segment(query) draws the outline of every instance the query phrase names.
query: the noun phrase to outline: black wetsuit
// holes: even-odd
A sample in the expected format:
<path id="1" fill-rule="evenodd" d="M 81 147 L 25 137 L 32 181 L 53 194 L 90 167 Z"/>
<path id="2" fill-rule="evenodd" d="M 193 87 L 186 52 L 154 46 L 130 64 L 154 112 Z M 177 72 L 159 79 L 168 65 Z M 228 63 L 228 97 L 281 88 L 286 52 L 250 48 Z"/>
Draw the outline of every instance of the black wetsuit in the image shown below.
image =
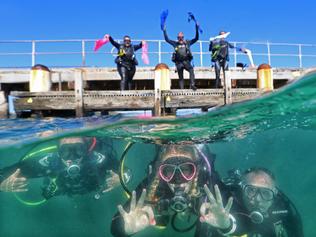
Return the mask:
<path id="1" fill-rule="evenodd" d="M 215 87 L 218 88 L 221 86 L 220 71 L 222 67 L 224 74 L 226 69 L 228 69 L 229 55 L 229 48 L 234 48 L 234 46 L 225 40 L 224 39 L 218 40 L 218 39 L 210 42 L 209 49 L 212 53 L 212 62 L 214 62 L 215 66 L 215 72 L 216 78 Z"/>
<path id="2" fill-rule="evenodd" d="M 137 45 L 131 45 L 127 47 L 123 44 L 119 44 L 118 42 L 114 41 L 112 37 L 108 37 L 112 45 L 117 49 L 118 49 L 118 55 L 115 61 L 116 62 L 118 71 L 121 78 L 121 84 L 120 86 L 121 90 L 125 90 L 128 88 L 130 91 L 132 88 L 132 80 L 136 71 L 136 65 L 138 65 L 138 63 L 136 59 L 135 53 L 138 49 L 142 48 L 142 43 L 141 43 Z"/>
<path id="3" fill-rule="evenodd" d="M 237 232 L 242 234 L 246 237 L 304 237 L 301 219 L 299 214 L 296 209 L 294 205 L 284 194 L 280 192 L 276 197 L 273 205 L 268 209 L 269 217 L 264 219 L 262 223 L 258 224 L 254 223 L 249 217 L 250 213 L 246 209 L 242 203 L 241 190 L 234 194 L 234 206 L 230 213 L 237 219 Z"/>
<path id="4" fill-rule="evenodd" d="M 66 195 L 70 196 L 80 194 L 85 194 L 93 191 L 98 193 L 106 188 L 105 185 L 105 181 L 108 170 L 112 170 L 116 173 L 118 173 L 119 167 L 119 161 L 114 157 L 106 156 L 96 151 L 92 151 L 83 158 L 79 173 L 74 176 L 69 175 L 64 165 L 57 152 L 49 153 L 44 156 L 35 156 L 31 158 L 23 160 L 12 166 L 2 169 L 2 173 L 5 174 L 5 179 L 18 168 L 21 170 L 21 176 L 28 178 L 26 179 L 44 177 L 43 196 L 47 199 L 59 195 Z"/>
<path id="5" fill-rule="evenodd" d="M 223 200 L 226 204 L 229 194 L 225 192 L 222 187 L 222 184 L 217 173 L 213 171 L 211 176 L 207 173 L 200 173 L 198 179 L 200 180 L 199 185 L 200 185 L 201 195 L 195 198 L 191 198 L 190 203 L 188 219 L 189 218 L 197 221 L 192 226 L 192 222 L 188 225 L 195 229 L 194 237 L 218 237 L 222 236 L 216 229 L 212 227 L 205 223 L 201 223 L 199 220 L 200 214 L 200 208 L 203 202 L 207 201 L 206 196 L 203 191 L 203 185 L 207 184 L 214 194 L 213 185 L 218 184 L 222 194 Z M 149 205 L 153 208 L 155 216 L 156 226 L 165 227 L 171 222 L 171 226 L 175 229 L 175 225 L 174 220 L 176 216 L 175 212 L 171 211 L 169 206 L 164 204 L 174 195 L 168 186 L 164 181 L 160 181 L 156 192 L 155 199 L 156 201 L 152 203 L 147 201 L 146 205 Z M 125 237 L 129 236 L 124 232 L 124 221 L 122 217 L 118 212 L 112 219 L 111 232 L 114 237 Z M 143 189 L 146 188 L 148 194 L 150 179 L 151 181 L 152 177 L 147 177 L 141 184 L 137 186 L 136 190 L 137 200 L 138 200 L 140 196 Z M 124 204 L 124 209 L 128 211 L 130 206 L 130 200 Z"/>
<path id="6" fill-rule="evenodd" d="M 168 37 L 166 30 L 162 31 L 164 32 L 164 37 L 166 42 L 170 44 L 174 47 L 175 51 L 173 55 L 173 60 L 175 64 L 178 73 L 179 79 L 179 85 L 180 89 L 184 89 L 184 82 L 183 71 L 185 70 L 189 72 L 190 78 L 190 88 L 192 89 L 196 89 L 195 84 L 195 78 L 193 66 L 192 67 L 191 61 L 193 58 L 192 54 L 190 50 L 190 46 L 197 42 L 199 39 L 199 30 L 197 24 L 196 27 L 196 34 L 194 39 L 190 40 L 185 40 L 184 43 L 179 44 L 179 41 L 170 40 Z"/>

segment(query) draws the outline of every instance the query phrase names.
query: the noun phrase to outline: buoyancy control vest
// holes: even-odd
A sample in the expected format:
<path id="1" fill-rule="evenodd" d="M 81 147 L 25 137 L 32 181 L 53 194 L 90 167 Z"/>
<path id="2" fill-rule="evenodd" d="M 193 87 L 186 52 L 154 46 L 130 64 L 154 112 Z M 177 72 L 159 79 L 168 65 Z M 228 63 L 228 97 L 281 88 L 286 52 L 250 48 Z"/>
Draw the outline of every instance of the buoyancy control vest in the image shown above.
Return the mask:
<path id="1" fill-rule="evenodd" d="M 219 60 L 227 60 L 228 58 L 228 43 L 225 41 L 214 40 L 212 43 L 212 56 L 211 54 L 212 60 L 213 62 Z"/>
<path id="2" fill-rule="evenodd" d="M 114 61 L 118 64 L 126 63 L 130 65 L 138 65 L 138 62 L 135 55 L 135 51 L 133 46 L 127 47 L 123 45 L 120 45 L 119 51 L 116 60 Z"/>
<path id="3" fill-rule="evenodd" d="M 175 62 L 187 61 L 191 61 L 193 58 L 189 45 L 189 42 L 187 41 L 186 40 L 184 44 L 177 44 L 176 48 L 175 46 L 175 51 L 172 56 L 172 61 Z"/>

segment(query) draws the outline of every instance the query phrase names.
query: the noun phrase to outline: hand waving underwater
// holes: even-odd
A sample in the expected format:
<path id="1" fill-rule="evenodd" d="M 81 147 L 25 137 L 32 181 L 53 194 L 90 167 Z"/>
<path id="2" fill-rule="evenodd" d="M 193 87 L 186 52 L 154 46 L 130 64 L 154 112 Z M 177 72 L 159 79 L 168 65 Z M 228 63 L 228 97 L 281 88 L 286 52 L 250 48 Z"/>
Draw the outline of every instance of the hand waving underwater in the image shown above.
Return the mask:
<path id="1" fill-rule="evenodd" d="M 111 170 L 109 170 L 108 175 L 109 173 L 109 177 L 107 177 L 105 181 L 106 185 L 106 187 L 103 191 L 102 189 L 102 193 L 105 193 L 110 191 L 116 187 L 120 185 L 120 180 L 119 175 L 115 173 Z"/>
<path id="2" fill-rule="evenodd" d="M 134 191 L 132 192 L 132 196 L 131 200 L 130 209 L 129 213 L 125 211 L 121 205 L 117 206 L 120 213 L 124 220 L 124 229 L 126 234 L 129 235 L 136 233 L 140 231 L 151 225 L 155 225 L 156 224 L 152 207 L 144 205 L 144 201 L 146 196 L 146 189 L 144 189 L 136 205 L 136 192 Z"/>
<path id="3" fill-rule="evenodd" d="M 227 204 L 225 208 L 224 208 L 222 199 L 220 191 L 217 185 L 214 186 L 216 199 L 214 197 L 207 186 L 205 185 L 204 184 L 204 189 L 209 201 L 202 204 L 200 210 L 201 218 L 200 216 L 200 221 L 208 224 L 214 227 L 222 229 L 225 229 L 230 227 L 230 216 L 229 212 L 232 206 L 233 201 L 233 197 L 230 197 Z"/>
<path id="4" fill-rule="evenodd" d="M 0 191 L 5 192 L 25 192 L 29 190 L 26 188 L 27 184 L 27 179 L 23 177 L 20 177 L 20 169 L 17 169 L 15 172 L 6 179 L 0 183 Z"/>

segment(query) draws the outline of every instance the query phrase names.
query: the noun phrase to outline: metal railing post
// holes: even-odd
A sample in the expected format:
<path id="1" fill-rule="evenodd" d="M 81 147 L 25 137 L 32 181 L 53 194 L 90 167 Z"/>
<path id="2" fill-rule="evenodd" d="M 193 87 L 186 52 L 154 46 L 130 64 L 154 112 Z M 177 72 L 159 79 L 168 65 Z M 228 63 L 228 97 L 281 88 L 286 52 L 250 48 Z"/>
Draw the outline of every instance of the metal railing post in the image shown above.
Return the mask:
<path id="1" fill-rule="evenodd" d="M 35 59 L 36 55 L 36 43 L 33 39 L 32 44 L 32 66 L 34 66 L 36 61 L 36 57 Z"/>
<path id="2" fill-rule="evenodd" d="M 82 47 L 82 66 L 85 66 L 86 64 L 86 58 L 85 45 L 85 41 L 83 40 L 81 41 Z"/>
<path id="3" fill-rule="evenodd" d="M 302 68 L 303 67 L 302 62 L 302 45 L 300 44 L 298 45 L 299 49 L 299 67 Z"/>
<path id="4" fill-rule="evenodd" d="M 271 43 L 267 42 L 267 46 L 268 56 L 268 63 L 271 67 L 271 53 L 270 44 Z"/>
<path id="5" fill-rule="evenodd" d="M 158 43 L 158 63 L 161 63 L 161 40 L 159 40 Z"/>
<path id="6" fill-rule="evenodd" d="M 200 51 L 200 66 L 203 67 L 203 50 L 202 41 L 199 41 Z"/>
<path id="7" fill-rule="evenodd" d="M 238 43 L 234 42 L 234 67 L 236 67 L 237 63 L 237 52 L 236 48 L 237 44 Z"/>

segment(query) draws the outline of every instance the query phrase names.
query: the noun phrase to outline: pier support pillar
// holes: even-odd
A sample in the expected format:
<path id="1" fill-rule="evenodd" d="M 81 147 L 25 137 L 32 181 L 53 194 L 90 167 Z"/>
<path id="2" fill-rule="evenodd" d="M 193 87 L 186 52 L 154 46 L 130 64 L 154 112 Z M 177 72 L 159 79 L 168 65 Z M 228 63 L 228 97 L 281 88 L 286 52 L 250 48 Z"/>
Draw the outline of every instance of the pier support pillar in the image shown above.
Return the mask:
<path id="1" fill-rule="evenodd" d="M 171 82 L 169 72 L 169 68 L 166 64 L 160 63 L 155 68 L 155 95 L 154 112 L 154 116 L 161 116 L 161 106 L 162 102 L 164 102 L 161 97 L 162 95 L 161 91 L 164 90 L 170 90 L 171 86 Z"/>
<path id="2" fill-rule="evenodd" d="M 273 82 L 273 72 L 271 66 L 267 64 L 262 64 L 258 67 L 257 72 L 257 88 L 261 89 L 265 91 L 271 91 L 274 89 Z"/>
<path id="3" fill-rule="evenodd" d="M 7 118 L 8 114 L 8 104 L 6 100 L 4 91 L 0 91 L 0 118 Z"/>
<path id="4" fill-rule="evenodd" d="M 29 86 L 30 92 L 47 92 L 51 90 L 52 83 L 51 80 L 51 72 L 49 68 L 43 65 L 40 64 L 34 65 L 31 70 L 30 75 Z"/>
<path id="5" fill-rule="evenodd" d="M 83 103 L 83 78 L 82 71 L 80 70 L 76 70 L 75 73 L 75 93 L 76 111 L 76 116 L 78 117 L 82 117 L 84 112 Z"/>

